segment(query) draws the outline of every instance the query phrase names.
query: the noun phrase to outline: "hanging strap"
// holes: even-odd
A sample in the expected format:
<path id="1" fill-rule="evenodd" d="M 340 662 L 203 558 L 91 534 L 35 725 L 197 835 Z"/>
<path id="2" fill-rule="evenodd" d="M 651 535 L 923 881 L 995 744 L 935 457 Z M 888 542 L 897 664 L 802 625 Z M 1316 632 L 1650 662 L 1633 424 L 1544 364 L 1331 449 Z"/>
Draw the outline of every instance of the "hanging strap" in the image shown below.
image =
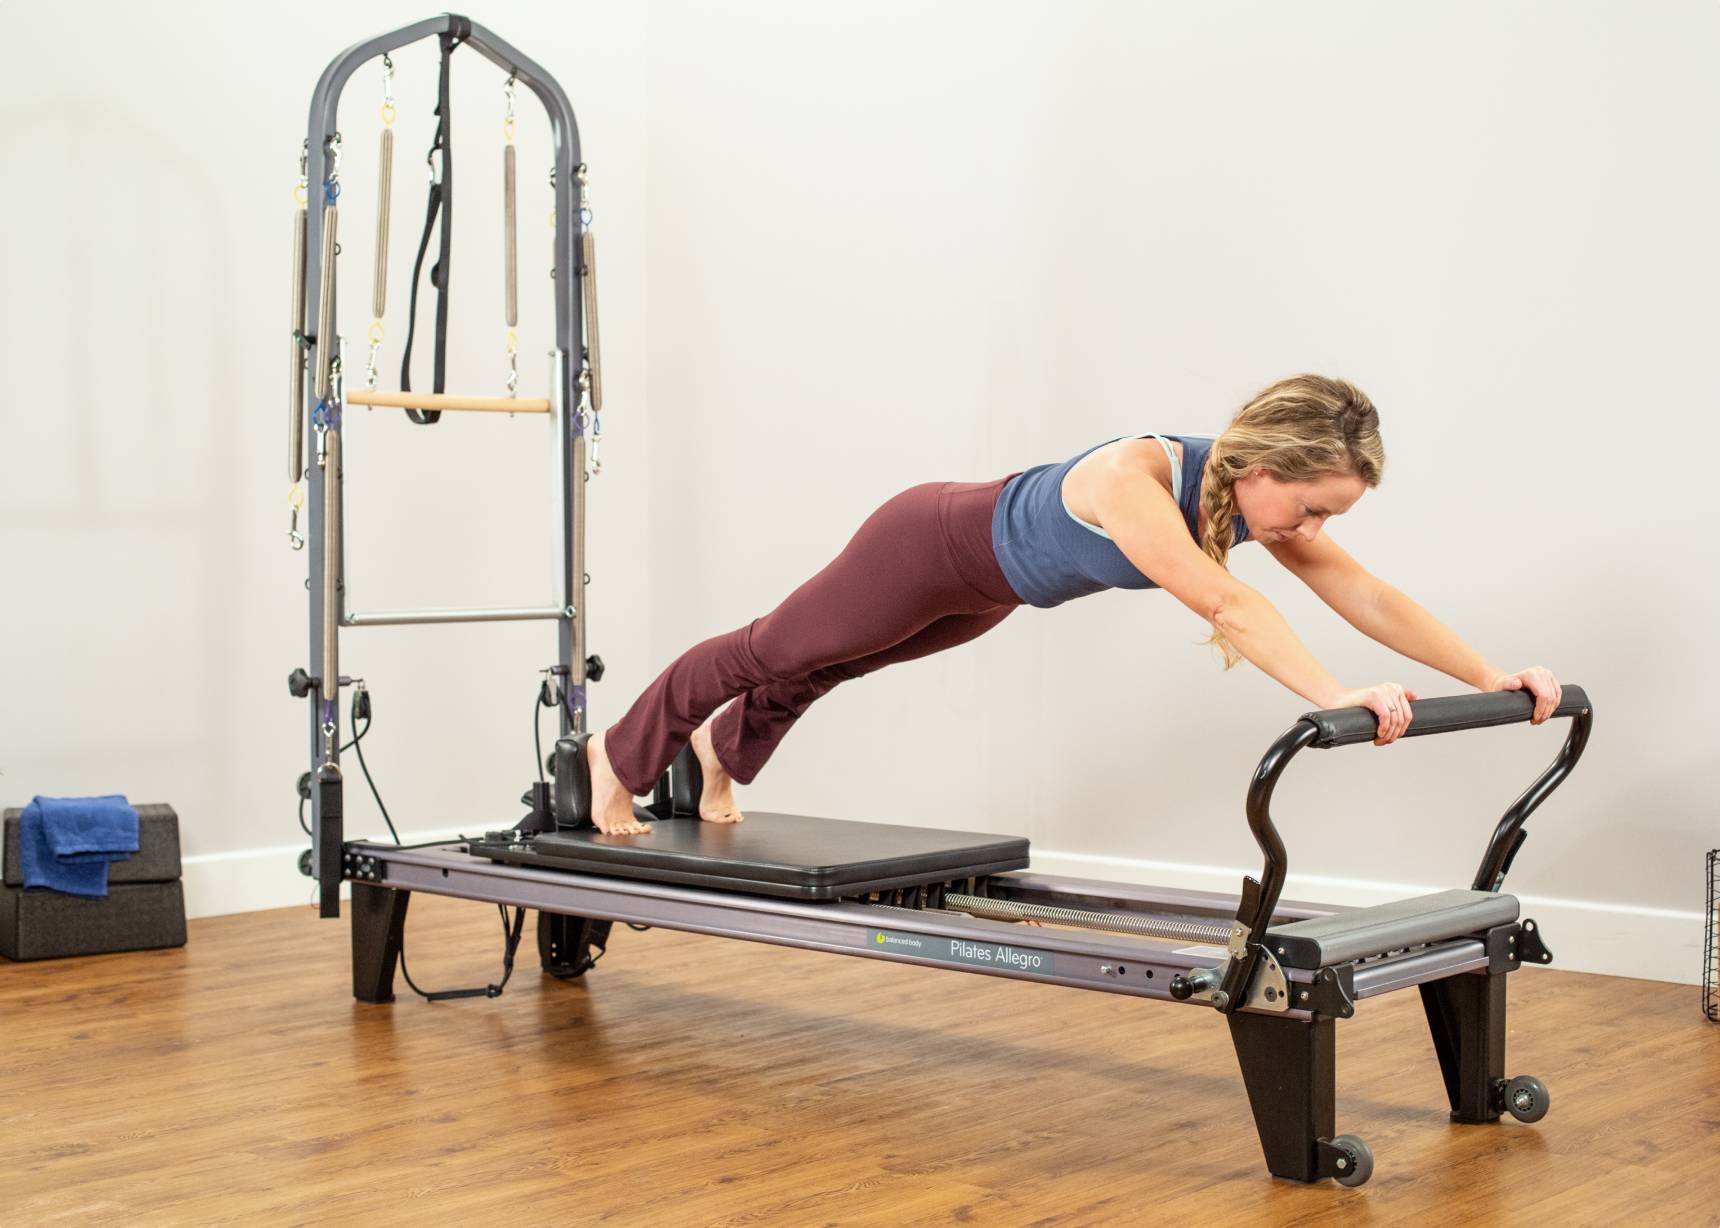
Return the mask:
<path id="1" fill-rule="evenodd" d="M 433 393 L 445 392 L 446 346 L 452 230 L 452 186 L 450 64 L 451 53 L 467 36 L 464 32 L 439 34 L 441 54 L 436 115 L 439 120 L 427 158 L 433 169 L 438 152 L 441 157 L 441 173 L 433 178 L 429 188 L 426 219 L 414 266 L 409 306 L 408 330 L 403 353 L 400 385 L 403 392 L 411 391 L 410 370 L 420 275 L 431 237 L 440 217 L 438 261 L 430 269 L 430 280 L 437 292 L 436 319 L 433 358 Z M 432 425 L 441 417 L 441 411 L 406 409 L 412 422 Z"/>

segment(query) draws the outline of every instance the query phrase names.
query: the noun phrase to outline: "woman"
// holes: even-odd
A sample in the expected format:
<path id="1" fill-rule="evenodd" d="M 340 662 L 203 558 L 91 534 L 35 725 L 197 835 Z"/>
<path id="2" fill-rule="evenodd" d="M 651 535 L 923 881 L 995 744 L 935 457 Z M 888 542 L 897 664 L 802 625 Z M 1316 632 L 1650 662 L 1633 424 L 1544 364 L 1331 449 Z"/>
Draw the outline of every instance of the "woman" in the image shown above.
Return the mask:
<path id="1" fill-rule="evenodd" d="M 1256 540 L 1356 628 L 1392 649 L 1485 691 L 1529 689 L 1536 698 L 1533 724 L 1548 720 L 1560 701 L 1559 683 L 1541 666 L 1507 675 L 1405 595 L 1372 575 L 1320 531 L 1328 518 L 1345 513 L 1380 480 L 1385 461 L 1376 411 L 1365 395 L 1346 381 L 1302 374 L 1276 383 L 1248 402 L 1219 437 L 1147 435 L 1112 440 L 1069 459 L 985 483 L 931 482 L 896 494 L 869 517 L 840 555 L 762 619 L 694 646 L 668 667 L 616 725 L 588 741 L 595 824 L 609 835 L 649 833 L 632 809 L 690 738 L 703 772 L 702 819 L 740 822 L 731 785 L 750 783 L 799 715 L 837 683 L 972 640 L 1025 603 L 1045 608 L 1106 588 L 1163 588 L 1211 624 L 1227 670 L 1244 657 L 1317 708 L 1368 707 L 1378 716 L 1377 746 L 1404 734 L 1416 694 L 1395 682 L 1348 690 L 1316 661 L 1265 597 L 1231 575 L 1224 565 L 1233 546 Z"/>

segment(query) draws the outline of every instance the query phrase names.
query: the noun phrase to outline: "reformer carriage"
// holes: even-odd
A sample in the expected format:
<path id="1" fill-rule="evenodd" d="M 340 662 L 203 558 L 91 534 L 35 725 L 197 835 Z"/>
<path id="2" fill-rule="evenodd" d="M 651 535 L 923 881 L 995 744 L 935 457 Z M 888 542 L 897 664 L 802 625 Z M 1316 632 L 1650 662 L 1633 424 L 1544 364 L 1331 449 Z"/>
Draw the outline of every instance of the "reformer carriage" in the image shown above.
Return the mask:
<path id="1" fill-rule="evenodd" d="M 585 655 L 585 483 L 601 400 L 593 243 L 575 118 L 562 89 L 542 68 L 468 18 L 444 15 L 354 45 L 328 65 L 313 96 L 300 185 L 319 189 L 296 221 L 290 447 L 294 545 L 308 544 L 310 655 L 318 671 L 294 670 L 289 686 L 310 704 L 311 853 L 305 868 L 319 881 L 322 916 L 338 917 L 342 883 L 351 882 L 353 992 L 361 1002 L 390 1002 L 408 906 L 413 891 L 492 902 L 515 910 L 506 959 L 510 970 L 527 909 L 538 910 L 537 943 L 543 970 L 565 979 L 588 974 L 618 921 L 1205 1006 L 1226 1015 L 1270 1172 L 1299 1181 L 1366 1182 L 1374 1162 L 1362 1140 L 1335 1132 L 1335 1024 L 1366 998 L 1415 986 L 1420 992 L 1455 1122 L 1537 1121 L 1548 1109 L 1547 1090 L 1532 1076 L 1505 1077 L 1506 977 L 1524 964 L 1552 960 L 1537 927 L 1501 889 L 1532 814 L 1573 769 L 1589 737 L 1592 712 L 1583 688 L 1568 685 L 1556 715 L 1571 725 L 1557 757 L 1499 819 L 1471 886 L 1371 908 L 1343 909 L 1282 901 L 1288 856 L 1269 809 L 1276 782 L 1298 752 L 1370 742 L 1377 724 L 1365 708 L 1304 713 L 1266 752 L 1247 791 L 1246 816 L 1265 863 L 1233 896 L 1035 874 L 1025 838 L 755 812 L 740 826 L 701 823 L 697 761 L 684 751 L 639 811 L 656 825 L 650 837 L 607 837 L 592 828 L 583 747 L 588 734 L 587 684 L 601 678 L 602 659 Z M 363 686 L 339 673 L 341 627 L 515 619 L 554 620 L 558 647 L 540 694 L 560 717 L 551 780 L 530 785 L 523 817 L 473 838 L 407 847 L 344 838 L 340 686 L 352 686 L 354 723 L 365 719 Z M 554 600 L 540 607 L 361 612 L 346 607 L 342 545 L 342 415 L 349 405 L 399 408 L 428 425 L 443 411 L 501 411 L 549 414 L 557 457 L 561 539 Z M 453 162 L 448 133 L 450 56 L 467 46 L 506 73 L 504 180 L 508 375 L 502 395 L 450 395 L 443 386 Z M 378 390 L 392 158 L 392 52 L 427 37 L 441 45 L 435 170 L 419 263 L 440 223 L 433 389 L 411 390 L 409 338 L 398 392 Z M 347 391 L 334 329 L 340 188 L 336 105 L 354 71 L 376 60 L 384 69 L 381 195 L 366 388 Z M 554 140 L 554 338 L 549 398 L 534 401 L 517 395 L 517 285 L 512 102 L 518 84 L 545 104 Z M 1434 698 L 1415 703 L 1411 737 L 1527 722 L 1535 701 L 1521 692 Z M 299 481 L 309 481 L 309 537 L 298 536 Z M 316 444 L 306 464 L 306 421 Z"/>

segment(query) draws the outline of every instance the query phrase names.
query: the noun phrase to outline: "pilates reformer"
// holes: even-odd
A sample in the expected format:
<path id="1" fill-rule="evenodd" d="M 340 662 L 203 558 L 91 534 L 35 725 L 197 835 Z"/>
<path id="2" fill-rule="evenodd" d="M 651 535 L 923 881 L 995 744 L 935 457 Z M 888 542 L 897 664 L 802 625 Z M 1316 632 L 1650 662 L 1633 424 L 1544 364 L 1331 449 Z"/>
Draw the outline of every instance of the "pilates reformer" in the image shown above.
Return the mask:
<path id="1" fill-rule="evenodd" d="M 1572 723 L 1556 758 L 1499 819 L 1470 887 L 1367 908 L 1342 909 L 1282 900 L 1289 862 L 1269 808 L 1278 779 L 1298 752 L 1371 742 L 1375 715 L 1359 707 L 1305 713 L 1270 746 L 1252 777 L 1244 809 L 1265 866 L 1236 896 L 1035 874 L 1025 838 L 754 812 L 739 826 L 698 820 L 699 766 L 684 750 L 637 812 L 655 825 L 648 837 L 603 836 L 590 823 L 586 684 L 602 678 L 602 658 L 586 655 L 584 533 L 588 435 L 601 404 L 592 235 L 574 115 L 560 86 L 536 64 L 467 18 L 447 14 L 355 45 L 330 63 L 314 93 L 300 183 L 321 186 L 320 208 L 300 211 L 295 237 L 291 480 L 309 479 L 309 533 L 293 542 L 309 545 L 310 652 L 321 671 L 293 670 L 289 689 L 310 702 L 310 765 L 299 791 L 313 809 L 306 872 L 318 881 L 321 916 L 339 917 L 342 883 L 350 883 L 353 995 L 365 1003 L 390 1002 L 413 891 L 490 902 L 516 911 L 504 958 L 510 972 L 526 909 L 536 910 L 539 964 L 558 979 L 583 978 L 605 953 L 616 921 L 1203 1006 L 1226 1016 L 1269 1171 L 1280 1178 L 1362 1185 L 1374 1168 L 1366 1143 L 1335 1131 L 1335 1024 L 1367 997 L 1418 987 L 1455 1122 L 1536 1121 L 1548 1111 L 1548 1091 L 1534 1076 L 1505 1077 L 1506 978 L 1520 966 L 1552 961 L 1539 929 L 1501 889 L 1534 812 L 1572 771 L 1588 740 L 1593 713 L 1583 688 L 1567 684 L 1556 716 Z M 451 162 L 446 143 L 449 54 L 466 44 L 508 73 L 508 396 L 446 394 L 439 324 L 433 391 L 412 392 L 404 365 L 400 393 L 375 390 L 388 207 L 382 200 L 367 389 L 344 390 L 334 315 L 340 93 L 358 66 L 381 56 L 385 73 L 383 152 L 391 150 L 392 51 L 429 36 L 440 40 L 441 183 L 432 182 L 431 221 L 443 210 L 438 315 L 445 321 Z M 540 704 L 558 711 L 561 732 L 518 821 L 477 836 L 412 847 L 344 838 L 339 687 L 353 687 L 353 727 L 369 718 L 363 682 L 339 674 L 341 626 L 523 619 L 557 621 L 557 657 L 540 684 Z M 424 424 L 446 410 L 547 414 L 555 441 L 562 545 L 554 601 L 535 607 L 361 613 L 347 609 L 342 546 L 342 415 L 347 405 L 400 408 Z M 548 110 L 555 144 L 555 338 L 548 400 L 530 403 L 515 393 L 512 85 L 527 85 Z M 1418 700 L 1407 737 L 1527 722 L 1533 697 L 1509 692 Z M 315 463 L 304 464 L 306 407 L 316 436 Z M 428 997 L 498 995 L 497 986 Z"/>

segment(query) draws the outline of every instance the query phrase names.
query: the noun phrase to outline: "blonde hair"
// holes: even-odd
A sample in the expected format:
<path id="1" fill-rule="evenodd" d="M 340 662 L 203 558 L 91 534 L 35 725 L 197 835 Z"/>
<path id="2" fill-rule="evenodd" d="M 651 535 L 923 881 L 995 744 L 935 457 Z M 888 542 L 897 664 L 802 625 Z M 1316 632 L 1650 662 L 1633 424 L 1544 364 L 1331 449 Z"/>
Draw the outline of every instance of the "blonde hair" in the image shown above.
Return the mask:
<path id="1" fill-rule="evenodd" d="M 1376 409 L 1365 394 L 1347 381 L 1304 373 L 1278 381 L 1256 395 L 1240 409 L 1212 446 L 1203 471 L 1201 505 L 1207 521 L 1200 540 L 1203 551 L 1223 568 L 1234 543 L 1235 483 L 1259 468 L 1281 482 L 1309 482 L 1328 475 L 1355 475 L 1371 489 L 1378 486 L 1386 463 Z M 1206 642 L 1222 651 L 1226 672 L 1243 659 L 1216 624 Z"/>

